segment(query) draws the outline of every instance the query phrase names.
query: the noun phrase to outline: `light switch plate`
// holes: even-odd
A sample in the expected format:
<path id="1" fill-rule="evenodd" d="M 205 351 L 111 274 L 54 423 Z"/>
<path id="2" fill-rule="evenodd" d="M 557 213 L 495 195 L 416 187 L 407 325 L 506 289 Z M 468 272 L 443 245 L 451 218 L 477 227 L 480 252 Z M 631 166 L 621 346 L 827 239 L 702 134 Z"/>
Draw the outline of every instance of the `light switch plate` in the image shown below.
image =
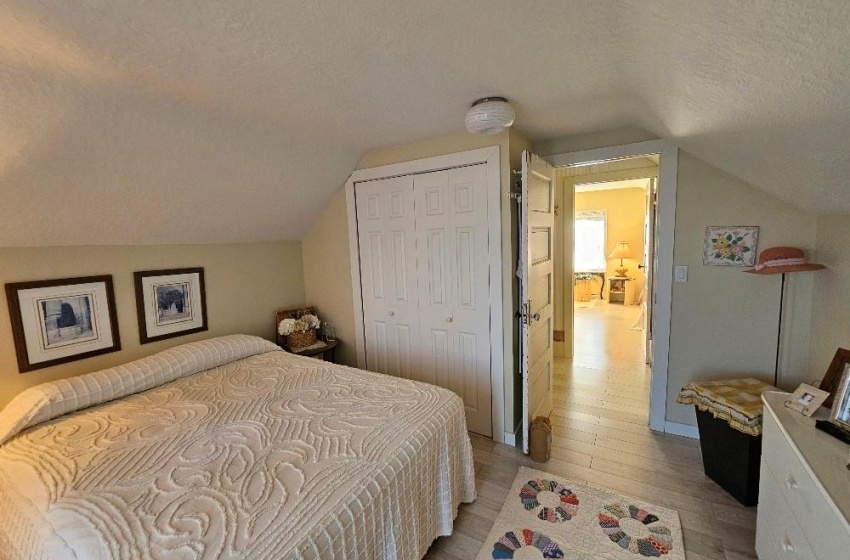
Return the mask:
<path id="1" fill-rule="evenodd" d="M 684 265 L 679 265 L 674 267 L 674 282 L 688 282 L 688 266 Z"/>

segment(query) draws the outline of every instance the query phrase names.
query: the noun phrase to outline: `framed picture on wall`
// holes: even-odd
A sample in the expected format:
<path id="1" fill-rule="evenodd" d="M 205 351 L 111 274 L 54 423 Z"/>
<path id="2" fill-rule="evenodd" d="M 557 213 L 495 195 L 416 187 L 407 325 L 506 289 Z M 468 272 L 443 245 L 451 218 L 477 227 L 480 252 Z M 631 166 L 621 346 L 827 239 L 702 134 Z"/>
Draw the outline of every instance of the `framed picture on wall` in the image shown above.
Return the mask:
<path id="1" fill-rule="evenodd" d="M 96 276 L 13 283 L 5 284 L 18 365 L 21 373 L 121 350 L 118 328 L 112 276 Z"/>
<path id="2" fill-rule="evenodd" d="M 184 268 L 167 270 L 141 271 L 134 273 L 136 298 L 140 340 L 141 344 L 208 330 L 204 272 L 203 268 Z"/>
<path id="3" fill-rule="evenodd" d="M 705 230 L 703 249 L 703 265 L 718 266 L 751 266 L 755 265 L 759 232 L 759 226 L 708 226 Z"/>

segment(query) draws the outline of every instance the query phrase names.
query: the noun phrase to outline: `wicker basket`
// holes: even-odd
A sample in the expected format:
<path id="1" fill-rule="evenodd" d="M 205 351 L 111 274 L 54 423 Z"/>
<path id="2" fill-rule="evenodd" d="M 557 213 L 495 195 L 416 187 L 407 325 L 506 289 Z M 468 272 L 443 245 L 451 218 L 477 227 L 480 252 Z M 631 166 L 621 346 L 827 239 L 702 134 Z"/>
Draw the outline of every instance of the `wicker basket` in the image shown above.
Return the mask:
<path id="1" fill-rule="evenodd" d="M 310 330 L 305 332 L 293 332 L 287 336 L 287 345 L 291 348 L 300 348 L 312 345 L 317 341 L 315 328 Z"/>

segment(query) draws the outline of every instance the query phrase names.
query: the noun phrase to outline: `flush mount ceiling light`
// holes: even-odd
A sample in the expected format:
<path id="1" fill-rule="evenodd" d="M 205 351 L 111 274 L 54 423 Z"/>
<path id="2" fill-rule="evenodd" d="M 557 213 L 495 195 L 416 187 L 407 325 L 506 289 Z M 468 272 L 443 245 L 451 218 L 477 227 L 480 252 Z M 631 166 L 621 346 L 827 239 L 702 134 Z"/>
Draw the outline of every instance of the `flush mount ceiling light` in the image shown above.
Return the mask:
<path id="1" fill-rule="evenodd" d="M 465 127 L 471 133 L 488 135 L 497 134 L 513 124 L 515 116 L 514 110 L 504 97 L 485 97 L 474 102 L 465 117 Z"/>

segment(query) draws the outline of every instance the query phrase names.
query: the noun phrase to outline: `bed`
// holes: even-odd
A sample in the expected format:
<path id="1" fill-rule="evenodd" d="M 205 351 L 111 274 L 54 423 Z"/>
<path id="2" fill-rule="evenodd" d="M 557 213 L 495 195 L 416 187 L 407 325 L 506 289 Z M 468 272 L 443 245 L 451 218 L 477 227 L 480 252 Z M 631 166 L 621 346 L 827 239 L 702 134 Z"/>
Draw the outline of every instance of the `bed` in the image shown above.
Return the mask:
<path id="1" fill-rule="evenodd" d="M 257 337 L 235 335 L 182 345 L 125 365 L 28 389 L 0 412 L 0 558 L 23 559 L 310 559 L 420 559 L 437 536 L 450 534 L 459 503 L 475 500 L 473 459 L 460 398 L 438 387 L 287 354 L 271 343 Z"/>

